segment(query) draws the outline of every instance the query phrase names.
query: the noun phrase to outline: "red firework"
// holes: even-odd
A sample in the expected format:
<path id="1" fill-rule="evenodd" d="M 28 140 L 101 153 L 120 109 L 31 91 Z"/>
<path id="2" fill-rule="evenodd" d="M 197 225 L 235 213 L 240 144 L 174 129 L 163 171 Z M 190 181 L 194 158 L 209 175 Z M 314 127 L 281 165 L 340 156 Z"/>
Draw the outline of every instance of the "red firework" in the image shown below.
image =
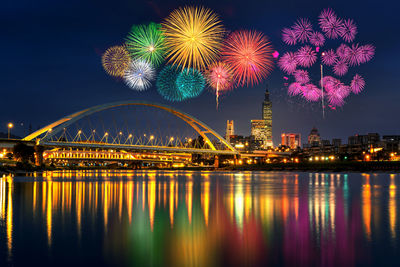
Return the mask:
<path id="1" fill-rule="evenodd" d="M 272 69 L 273 62 L 272 51 L 273 53 L 272 46 L 266 36 L 259 32 L 253 31 L 242 30 L 234 32 L 228 36 L 221 53 L 224 62 L 231 66 L 233 72 L 233 76 L 237 83 L 242 86 L 247 85 L 254 85 L 258 83 L 269 74 Z"/>
<path id="2" fill-rule="evenodd" d="M 232 71 L 228 65 L 222 62 L 216 62 L 210 66 L 205 74 L 206 79 L 208 83 L 213 90 L 215 90 L 217 106 L 218 108 L 219 100 L 219 96 L 233 87 L 233 75 Z"/>

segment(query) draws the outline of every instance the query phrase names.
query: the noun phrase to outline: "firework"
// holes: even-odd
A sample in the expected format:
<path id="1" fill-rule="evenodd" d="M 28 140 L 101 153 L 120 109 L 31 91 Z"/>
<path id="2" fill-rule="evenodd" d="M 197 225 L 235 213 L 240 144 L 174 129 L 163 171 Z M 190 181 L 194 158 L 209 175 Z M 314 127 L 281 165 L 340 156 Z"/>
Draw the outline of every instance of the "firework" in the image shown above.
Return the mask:
<path id="1" fill-rule="evenodd" d="M 322 96 L 322 91 L 317 87 L 313 84 L 307 84 L 302 87 L 302 95 L 306 100 L 311 101 L 318 101 Z"/>
<path id="2" fill-rule="evenodd" d="M 309 38 L 309 42 L 313 45 L 317 47 L 322 46 L 324 45 L 325 41 L 325 37 L 319 32 L 313 32 L 310 36 Z"/>
<path id="3" fill-rule="evenodd" d="M 238 84 L 243 86 L 251 84 L 252 85 L 256 84 L 268 75 L 272 69 L 272 47 L 266 36 L 259 32 L 255 31 L 237 31 L 230 34 L 226 41 L 222 51 L 222 55 L 224 62 L 231 66 L 234 78 Z"/>
<path id="4" fill-rule="evenodd" d="M 308 41 L 313 32 L 312 29 L 312 25 L 308 19 L 304 19 L 302 18 L 298 20 L 293 27 L 293 31 L 295 35 L 297 40 L 301 41 L 303 43 Z"/>
<path id="5" fill-rule="evenodd" d="M 327 9 L 323 10 L 319 17 L 319 23 L 322 30 L 328 38 L 335 39 L 342 35 L 343 29 L 343 23 L 341 19 L 337 18 L 336 14 L 330 9 Z"/>
<path id="6" fill-rule="evenodd" d="M 165 99 L 175 102 L 184 100 L 187 97 L 179 90 L 178 89 L 176 83 L 178 75 L 180 74 L 180 70 L 178 68 L 171 66 L 167 65 L 162 69 L 157 78 L 156 84 L 158 93 Z"/>
<path id="7" fill-rule="evenodd" d="M 344 20 L 342 29 L 341 36 L 346 42 L 352 42 L 354 39 L 357 33 L 357 27 L 354 22 L 353 20 L 349 19 L 348 20 Z"/>
<path id="8" fill-rule="evenodd" d="M 228 65 L 222 62 L 217 62 L 209 67 L 209 68 L 205 75 L 208 83 L 215 91 L 216 97 L 217 108 L 218 108 L 219 102 L 219 97 L 221 93 L 226 91 L 232 88 L 233 86 L 233 74 L 231 70 Z"/>
<path id="9" fill-rule="evenodd" d="M 297 42 L 297 36 L 294 31 L 294 30 L 287 28 L 286 28 L 282 30 L 282 39 L 286 44 L 291 45 L 295 45 Z"/>
<path id="10" fill-rule="evenodd" d="M 351 48 L 349 47 L 348 51 L 349 55 L 348 54 L 349 65 L 352 66 L 360 65 L 363 61 L 364 57 L 362 48 L 358 45 L 360 44 L 353 44 Z"/>
<path id="11" fill-rule="evenodd" d="M 303 87 L 300 83 L 296 82 L 292 83 L 291 83 L 288 88 L 288 94 L 291 96 L 299 95 L 303 91 Z"/>
<path id="12" fill-rule="evenodd" d="M 278 66 L 285 72 L 289 74 L 292 74 L 296 69 L 298 64 L 295 54 L 291 52 L 287 52 L 280 58 L 278 62 Z"/>
<path id="13" fill-rule="evenodd" d="M 316 62 L 317 58 L 316 52 L 309 46 L 308 45 L 303 47 L 302 47 L 295 53 L 296 59 L 299 65 L 305 67 L 309 67 L 313 65 Z"/>
<path id="14" fill-rule="evenodd" d="M 310 80 L 308 71 L 304 70 L 296 70 L 293 74 L 297 83 L 300 83 L 302 85 L 309 83 Z"/>
<path id="15" fill-rule="evenodd" d="M 335 52 L 331 49 L 322 53 L 322 63 L 325 65 L 330 66 L 334 65 L 334 64 L 337 60 L 337 56 Z"/>
<path id="16" fill-rule="evenodd" d="M 361 53 L 361 58 L 360 63 L 365 63 L 372 59 L 375 53 L 375 47 L 372 45 L 368 44 L 368 45 L 361 46 L 360 51 L 361 49 L 360 55 Z"/>
<path id="17" fill-rule="evenodd" d="M 161 30 L 161 24 L 151 23 L 147 25 L 134 25 L 131 30 L 126 39 L 127 50 L 128 50 L 133 58 L 138 59 L 144 59 L 153 64 L 153 66 L 159 66 L 162 62 L 164 58 L 165 50 L 164 37 Z"/>
<path id="18" fill-rule="evenodd" d="M 336 55 L 342 60 L 347 60 L 349 58 L 350 54 L 350 48 L 345 44 L 341 44 L 336 50 Z"/>
<path id="19" fill-rule="evenodd" d="M 205 85 L 205 80 L 202 74 L 196 69 L 195 69 L 189 68 L 191 69 L 185 69 L 179 74 L 177 78 L 176 83 L 178 89 L 185 97 L 186 98 L 193 98 L 198 96 L 203 92 Z"/>
<path id="20" fill-rule="evenodd" d="M 189 67 L 196 68 L 202 71 L 208 65 L 212 63 L 217 59 L 223 38 L 224 30 L 218 16 L 209 9 L 201 7 L 184 7 L 175 10 L 166 18 L 162 26 L 165 37 L 165 42 L 167 49 L 167 56 L 170 62 L 174 65 L 180 66 L 184 68 Z"/>
<path id="21" fill-rule="evenodd" d="M 339 80 L 331 76 L 325 76 L 323 79 L 323 86 L 324 88 L 328 93 L 336 88 L 341 84 Z M 322 82 L 321 85 L 322 87 Z"/>
<path id="22" fill-rule="evenodd" d="M 365 83 L 364 79 L 359 75 L 357 73 L 353 78 L 350 86 L 351 90 L 354 94 L 358 94 L 364 89 Z"/>
<path id="23" fill-rule="evenodd" d="M 150 81 L 154 79 L 155 75 L 155 71 L 151 64 L 144 60 L 134 60 L 126 70 L 124 75 L 124 79 L 127 85 L 133 89 L 135 89 L 139 91 L 142 91 L 150 87 L 151 85 Z"/>
<path id="24" fill-rule="evenodd" d="M 345 61 L 341 61 L 343 60 L 339 61 L 333 66 L 334 73 L 339 76 L 344 76 L 348 71 L 348 66 Z"/>
<path id="25" fill-rule="evenodd" d="M 102 64 L 105 71 L 110 75 L 118 77 L 122 77 L 124 74 L 129 65 L 131 60 L 128 51 L 122 46 L 113 46 L 106 50 L 102 57 Z"/>
<path id="26" fill-rule="evenodd" d="M 343 106 L 345 102 L 344 103 L 344 99 L 348 96 L 350 92 L 350 88 L 349 87 L 342 84 L 341 84 L 334 89 L 336 90 L 330 90 L 332 91 L 328 92 L 328 101 L 331 106 L 338 107 Z"/>

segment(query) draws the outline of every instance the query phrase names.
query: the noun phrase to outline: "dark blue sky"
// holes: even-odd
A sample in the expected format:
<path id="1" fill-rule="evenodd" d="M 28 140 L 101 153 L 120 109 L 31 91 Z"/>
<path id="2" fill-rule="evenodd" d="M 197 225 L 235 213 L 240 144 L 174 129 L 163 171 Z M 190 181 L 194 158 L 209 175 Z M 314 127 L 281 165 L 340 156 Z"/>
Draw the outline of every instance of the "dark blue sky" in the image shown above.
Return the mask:
<path id="1" fill-rule="evenodd" d="M 1 56 L 0 73 L 1 102 L 0 117 L 1 131 L 5 132 L 7 123 L 11 121 L 16 124 L 15 133 L 22 135 L 30 123 L 35 127 L 42 126 L 70 113 L 91 106 L 119 100 L 146 100 L 171 105 L 192 115 L 205 122 L 223 135 L 227 119 L 234 119 L 237 133 L 246 135 L 250 134 L 250 119 L 260 118 L 262 102 L 265 88 L 268 83 L 273 103 L 273 131 L 275 145 L 280 142 L 279 137 L 282 132 L 300 132 L 305 137 L 314 125 L 318 128 L 323 138 L 328 139 L 335 137 L 343 138 L 358 133 L 378 132 L 382 134 L 400 134 L 399 116 L 400 112 L 400 75 L 399 71 L 400 53 L 399 17 L 396 13 L 400 6 L 396 1 L 351 1 L 347 0 L 327 1 L 265 1 L 242 0 L 198 1 L 147 1 L 121 0 L 107 1 L 97 0 L 89 1 L 19 0 L 7 0 L 2 2 L 0 10 L 0 23 L 2 31 L 0 41 Z M 181 103 L 171 103 L 162 99 L 154 87 L 144 92 L 135 92 L 126 87 L 123 82 L 113 79 L 104 72 L 101 65 L 101 55 L 108 47 L 121 43 L 133 24 L 139 24 L 151 21 L 160 22 L 174 9 L 185 4 L 199 4 L 209 7 L 219 14 L 226 28 L 230 30 L 243 29 L 257 29 L 268 35 L 275 48 L 282 53 L 286 48 L 280 40 L 281 28 L 291 26 L 298 17 L 306 17 L 315 22 L 321 10 L 326 7 L 332 7 L 340 17 L 353 18 L 359 27 L 356 41 L 362 44 L 371 43 L 377 47 L 374 60 L 355 69 L 366 79 L 367 86 L 361 95 L 348 97 L 344 107 L 328 113 L 323 120 L 319 106 L 305 103 L 297 98 L 287 98 L 281 71 L 276 68 L 264 82 L 252 88 L 238 88 L 222 99 L 220 109 L 216 112 L 214 97 L 210 92 L 204 92 L 200 97 Z"/>

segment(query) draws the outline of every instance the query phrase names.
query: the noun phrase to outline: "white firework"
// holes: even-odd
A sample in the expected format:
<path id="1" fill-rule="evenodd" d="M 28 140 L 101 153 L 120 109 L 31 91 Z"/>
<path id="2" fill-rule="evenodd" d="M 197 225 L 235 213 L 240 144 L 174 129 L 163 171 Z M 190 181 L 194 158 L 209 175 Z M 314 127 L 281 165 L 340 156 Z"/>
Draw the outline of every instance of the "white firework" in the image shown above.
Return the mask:
<path id="1" fill-rule="evenodd" d="M 142 91 L 146 90 L 147 89 L 151 86 L 151 81 L 154 80 L 155 76 L 155 71 L 151 64 L 148 62 L 144 60 L 133 60 L 125 72 L 124 77 L 125 83 L 131 88 L 135 90 Z"/>

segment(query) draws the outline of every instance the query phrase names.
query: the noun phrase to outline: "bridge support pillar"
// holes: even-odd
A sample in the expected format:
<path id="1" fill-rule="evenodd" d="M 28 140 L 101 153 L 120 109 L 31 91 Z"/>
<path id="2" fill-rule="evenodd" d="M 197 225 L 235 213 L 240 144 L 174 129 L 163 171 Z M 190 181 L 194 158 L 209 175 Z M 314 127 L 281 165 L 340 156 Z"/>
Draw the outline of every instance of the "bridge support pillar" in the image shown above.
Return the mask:
<path id="1" fill-rule="evenodd" d="M 219 158 L 216 154 L 214 157 L 214 166 L 215 168 L 219 168 Z"/>
<path id="2" fill-rule="evenodd" d="M 41 166 L 43 163 L 43 157 L 44 147 L 39 145 L 35 145 L 34 147 L 35 153 L 34 152 L 35 160 L 35 165 L 37 166 Z"/>

